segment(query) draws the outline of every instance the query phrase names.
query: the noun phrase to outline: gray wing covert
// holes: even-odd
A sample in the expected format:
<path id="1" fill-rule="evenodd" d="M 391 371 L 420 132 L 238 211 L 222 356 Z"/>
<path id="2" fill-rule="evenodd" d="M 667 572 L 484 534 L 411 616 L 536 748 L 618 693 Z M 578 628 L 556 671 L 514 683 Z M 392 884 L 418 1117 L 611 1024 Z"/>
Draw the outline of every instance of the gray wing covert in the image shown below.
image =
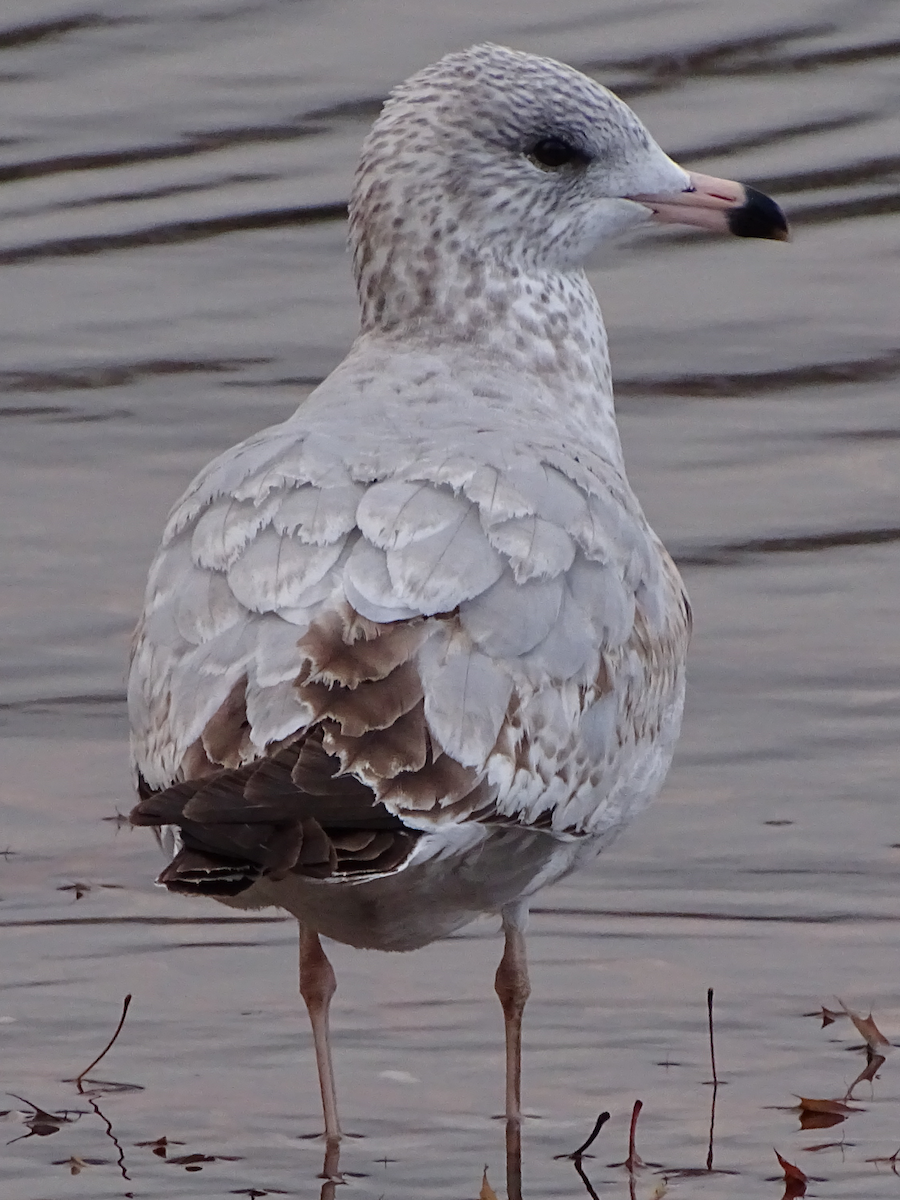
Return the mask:
<path id="1" fill-rule="evenodd" d="M 202 472 L 174 508 L 148 579 L 144 610 L 134 640 L 129 686 L 133 754 L 137 769 L 151 788 L 164 787 L 184 774 L 183 760 L 194 747 L 196 759 L 202 750 L 217 763 L 234 766 L 264 752 L 267 746 L 306 726 L 309 714 L 292 683 L 300 668 L 297 643 L 317 611 L 339 584 L 341 564 L 355 535 L 355 509 L 365 488 L 352 480 L 331 447 L 311 446 L 303 434 L 276 426 L 228 452 Z"/>
<path id="2" fill-rule="evenodd" d="M 243 446 L 204 473 L 175 510 L 151 575 L 132 665 L 130 693 L 136 765 L 151 788 L 162 788 L 194 770 L 234 768 L 277 749 L 313 726 L 321 730 L 322 748 L 394 811 L 423 824 L 488 809 L 515 787 L 529 718 L 564 699 L 570 728 L 607 684 L 606 657 L 628 642 L 634 627 L 636 594 L 659 590 L 654 549 L 639 510 L 631 512 L 603 486 L 591 494 L 558 469 L 533 456 L 508 452 L 497 467 L 460 456 L 418 460 L 380 480 L 345 458 L 335 445 L 276 431 Z"/>

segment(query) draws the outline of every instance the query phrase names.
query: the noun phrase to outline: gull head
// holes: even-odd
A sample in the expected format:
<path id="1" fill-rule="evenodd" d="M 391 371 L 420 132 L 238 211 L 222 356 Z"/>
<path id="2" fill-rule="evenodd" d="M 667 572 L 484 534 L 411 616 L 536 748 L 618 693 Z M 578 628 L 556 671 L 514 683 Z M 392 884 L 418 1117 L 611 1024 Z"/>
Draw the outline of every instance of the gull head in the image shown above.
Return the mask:
<path id="1" fill-rule="evenodd" d="M 448 56 L 412 76 L 392 93 L 365 142 L 351 200 L 351 246 L 366 323 L 390 318 L 402 296 L 425 309 L 452 278 L 476 288 L 482 275 L 539 275 L 577 271 L 594 247 L 605 239 L 652 220 L 674 222 L 741 235 L 784 239 L 787 228 L 782 212 L 768 197 L 730 181 L 690 174 L 664 153 L 632 110 L 610 91 L 568 65 L 486 43 Z"/>

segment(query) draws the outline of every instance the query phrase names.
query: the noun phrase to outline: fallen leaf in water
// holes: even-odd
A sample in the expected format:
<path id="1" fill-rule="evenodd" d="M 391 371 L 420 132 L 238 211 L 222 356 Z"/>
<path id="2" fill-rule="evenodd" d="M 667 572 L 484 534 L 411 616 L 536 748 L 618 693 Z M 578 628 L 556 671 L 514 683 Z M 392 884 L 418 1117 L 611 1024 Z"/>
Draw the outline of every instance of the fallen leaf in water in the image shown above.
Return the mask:
<path id="1" fill-rule="evenodd" d="M 860 1108 L 850 1106 L 844 1101 L 833 1099 L 822 1099 L 797 1096 L 799 1102 L 798 1109 L 825 1114 L 842 1115 L 866 1111 Z"/>
<path id="2" fill-rule="evenodd" d="M 200 1153 L 193 1153 L 166 1160 L 171 1164 L 181 1166 L 188 1172 L 197 1172 L 203 1169 L 203 1165 L 218 1161 L 240 1161 L 242 1156 L 218 1155 L 208 1155 Z"/>
<path id="3" fill-rule="evenodd" d="M 839 1003 L 865 1041 L 866 1057 L 866 1066 L 849 1087 L 844 1099 L 850 1099 L 854 1088 L 860 1083 L 874 1080 L 887 1055 L 894 1047 L 884 1036 L 875 1024 L 871 1012 L 865 1019 L 849 1008 L 839 997 Z"/>
<path id="4" fill-rule="evenodd" d="M 783 1200 L 791 1200 L 795 1197 L 805 1196 L 808 1177 L 801 1169 L 784 1158 L 775 1150 L 776 1157 L 784 1172 L 785 1188 Z"/>
<path id="5" fill-rule="evenodd" d="M 785 1179 L 804 1183 L 808 1182 L 808 1178 L 801 1168 L 790 1162 L 781 1156 L 779 1152 L 775 1149 L 776 1157 L 784 1172 Z"/>
<path id="6" fill-rule="evenodd" d="M 41 1109 L 30 1101 L 13 1093 L 8 1093 L 28 1105 L 33 1111 L 29 1113 L 20 1112 L 19 1115 L 30 1132 L 14 1140 L 15 1141 L 34 1136 L 44 1137 L 57 1133 L 65 1123 L 71 1123 L 79 1118 L 83 1114 L 79 1111 L 64 1110 L 59 1113 L 51 1113 Z"/>
<path id="7" fill-rule="evenodd" d="M 801 1109 L 799 1119 L 800 1128 L 803 1132 L 828 1129 L 842 1123 L 847 1119 L 845 1115 L 823 1113 Z"/>
<path id="8" fill-rule="evenodd" d="M 830 1010 L 823 1005 L 819 1009 L 803 1013 L 803 1017 L 817 1017 L 821 1019 L 821 1028 L 824 1028 L 834 1023 L 837 1018 L 845 1016 L 843 1013 Z"/>
<path id="9" fill-rule="evenodd" d="M 867 1046 L 877 1055 L 886 1055 L 893 1047 L 876 1026 L 871 1013 L 865 1019 L 849 1008 L 843 1001 L 838 998 L 840 1004 L 846 1014 L 851 1020 L 857 1030 L 864 1039 Z"/>
<path id="10" fill-rule="evenodd" d="M 859 1083 L 866 1082 L 872 1082 L 875 1078 L 879 1070 L 886 1060 L 884 1055 L 874 1052 L 871 1047 L 866 1045 L 866 1057 L 867 1061 L 866 1066 L 849 1087 L 846 1094 L 847 1099 L 851 1099 L 853 1090 Z"/>
<path id="11" fill-rule="evenodd" d="M 488 1181 L 485 1167 L 480 1193 L 479 1196 L 479 1200 L 498 1200 L 498 1198 Z"/>
<path id="12" fill-rule="evenodd" d="M 846 1120 L 847 1116 L 864 1110 L 857 1107 L 852 1107 L 843 1101 L 832 1099 L 826 1099 L 798 1097 L 799 1104 L 794 1111 L 799 1111 L 801 1128 L 804 1130 L 829 1128 Z"/>
<path id="13" fill-rule="evenodd" d="M 283 1189 L 273 1188 L 266 1190 L 261 1190 L 251 1187 L 243 1189 L 234 1189 L 228 1194 L 247 1196 L 252 1200 L 259 1200 L 259 1198 L 267 1196 L 271 1194 L 284 1195 L 290 1194 Z"/>
<path id="14" fill-rule="evenodd" d="M 660 1181 L 655 1187 L 648 1200 L 661 1200 L 668 1193 L 668 1187 L 666 1181 Z"/>
<path id="15" fill-rule="evenodd" d="M 150 1148 L 155 1155 L 162 1158 L 166 1158 L 168 1146 L 184 1145 L 184 1142 L 170 1140 L 165 1135 L 153 1140 L 140 1142 L 135 1144 L 137 1147 Z"/>
<path id="16" fill-rule="evenodd" d="M 846 1120 L 851 1113 L 866 1111 L 863 1109 L 850 1107 L 845 1101 L 850 1098 L 847 1094 L 843 1100 L 838 1100 L 797 1097 L 799 1103 L 794 1106 L 773 1106 L 777 1111 L 799 1113 L 801 1130 L 829 1128 Z"/>
<path id="17" fill-rule="evenodd" d="M 89 1166 L 94 1166 L 103 1165 L 109 1160 L 94 1158 L 85 1158 L 74 1154 L 66 1160 L 55 1160 L 53 1165 L 61 1165 L 69 1167 L 70 1173 L 74 1176 L 80 1174 L 82 1170 Z"/>

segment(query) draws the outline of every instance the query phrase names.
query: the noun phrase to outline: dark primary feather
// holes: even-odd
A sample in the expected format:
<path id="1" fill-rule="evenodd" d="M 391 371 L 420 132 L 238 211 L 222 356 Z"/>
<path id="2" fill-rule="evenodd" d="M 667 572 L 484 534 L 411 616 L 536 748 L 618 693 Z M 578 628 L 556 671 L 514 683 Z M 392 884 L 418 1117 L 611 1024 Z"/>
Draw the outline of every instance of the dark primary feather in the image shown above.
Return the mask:
<path id="1" fill-rule="evenodd" d="M 316 878 L 369 875 L 394 870 L 408 857 L 419 835 L 377 801 L 372 790 L 351 775 L 341 774 L 339 760 L 322 749 L 323 727 L 317 726 L 277 753 L 237 768 L 223 768 L 154 793 L 142 786 L 142 798 L 131 814 L 132 824 L 159 827 L 172 824 L 180 830 L 183 847 L 158 879 L 172 891 L 235 896 L 263 875 L 278 881 L 290 873 Z"/>

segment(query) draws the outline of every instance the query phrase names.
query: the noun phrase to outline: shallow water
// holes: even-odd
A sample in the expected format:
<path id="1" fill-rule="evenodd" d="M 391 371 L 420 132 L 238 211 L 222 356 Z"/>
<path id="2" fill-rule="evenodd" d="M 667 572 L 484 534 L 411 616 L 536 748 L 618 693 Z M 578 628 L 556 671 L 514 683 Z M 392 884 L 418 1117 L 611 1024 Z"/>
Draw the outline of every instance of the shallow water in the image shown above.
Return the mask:
<path id="1" fill-rule="evenodd" d="M 726 0 L 536 3 L 410 5 L 397 2 L 238 0 L 7 0 L 0 17 L 0 263 L 3 267 L 0 474 L 0 802 L 0 1087 L 68 1120 L 0 1150 L 4 1199 L 321 1194 L 318 1101 L 309 1039 L 295 989 L 295 926 L 275 913 L 252 918 L 154 890 L 159 861 L 152 838 L 109 819 L 130 807 L 122 672 L 148 563 L 172 498 L 213 453 L 287 413 L 343 355 L 356 322 L 342 218 L 357 147 L 390 84 L 449 49 L 486 37 L 570 60 L 623 93 L 674 157 L 705 172 L 750 180 L 782 200 L 796 231 L 791 246 L 649 234 L 606 251 L 593 272 L 611 333 L 622 429 L 633 483 L 687 577 L 697 618 L 683 743 L 663 799 L 593 869 L 542 895 L 532 922 L 533 995 L 526 1017 L 524 1195 L 531 1200 L 588 1195 L 570 1163 L 553 1158 L 582 1142 L 601 1108 L 613 1113 L 583 1167 L 597 1194 L 625 1199 L 628 1116 L 639 1097 L 638 1151 L 652 1164 L 632 1180 L 634 1196 L 647 1200 L 667 1171 L 672 1196 L 779 1197 L 784 1189 L 772 1146 L 815 1178 L 809 1194 L 871 1200 L 898 1194 L 889 1157 L 900 1143 L 897 1062 L 854 1090 L 862 1111 L 829 1129 L 801 1130 L 794 1095 L 840 1099 L 866 1064 L 846 1017 L 823 1029 L 811 1014 L 842 999 L 900 1039 L 897 783 L 900 416 L 897 409 L 900 180 L 896 144 L 900 43 L 892 0 L 737 4 Z M 493 921 L 410 956 L 382 956 L 333 947 L 340 988 L 334 1006 L 338 1081 L 347 1128 L 342 1196 L 471 1200 L 487 1176 L 503 1195 L 501 1023 L 491 984 L 500 946 Z M 714 986 L 719 1076 L 713 1176 L 672 1174 L 707 1164 L 710 1096 L 705 1001 Z M 135 996 L 121 1039 L 94 1075 L 135 1087 L 77 1090 L 71 1082 L 109 1039 L 126 992 Z M 29 1133 L 24 1102 L 8 1098 L 3 1141 Z M 178 1141 L 162 1159 L 144 1142 Z"/>

